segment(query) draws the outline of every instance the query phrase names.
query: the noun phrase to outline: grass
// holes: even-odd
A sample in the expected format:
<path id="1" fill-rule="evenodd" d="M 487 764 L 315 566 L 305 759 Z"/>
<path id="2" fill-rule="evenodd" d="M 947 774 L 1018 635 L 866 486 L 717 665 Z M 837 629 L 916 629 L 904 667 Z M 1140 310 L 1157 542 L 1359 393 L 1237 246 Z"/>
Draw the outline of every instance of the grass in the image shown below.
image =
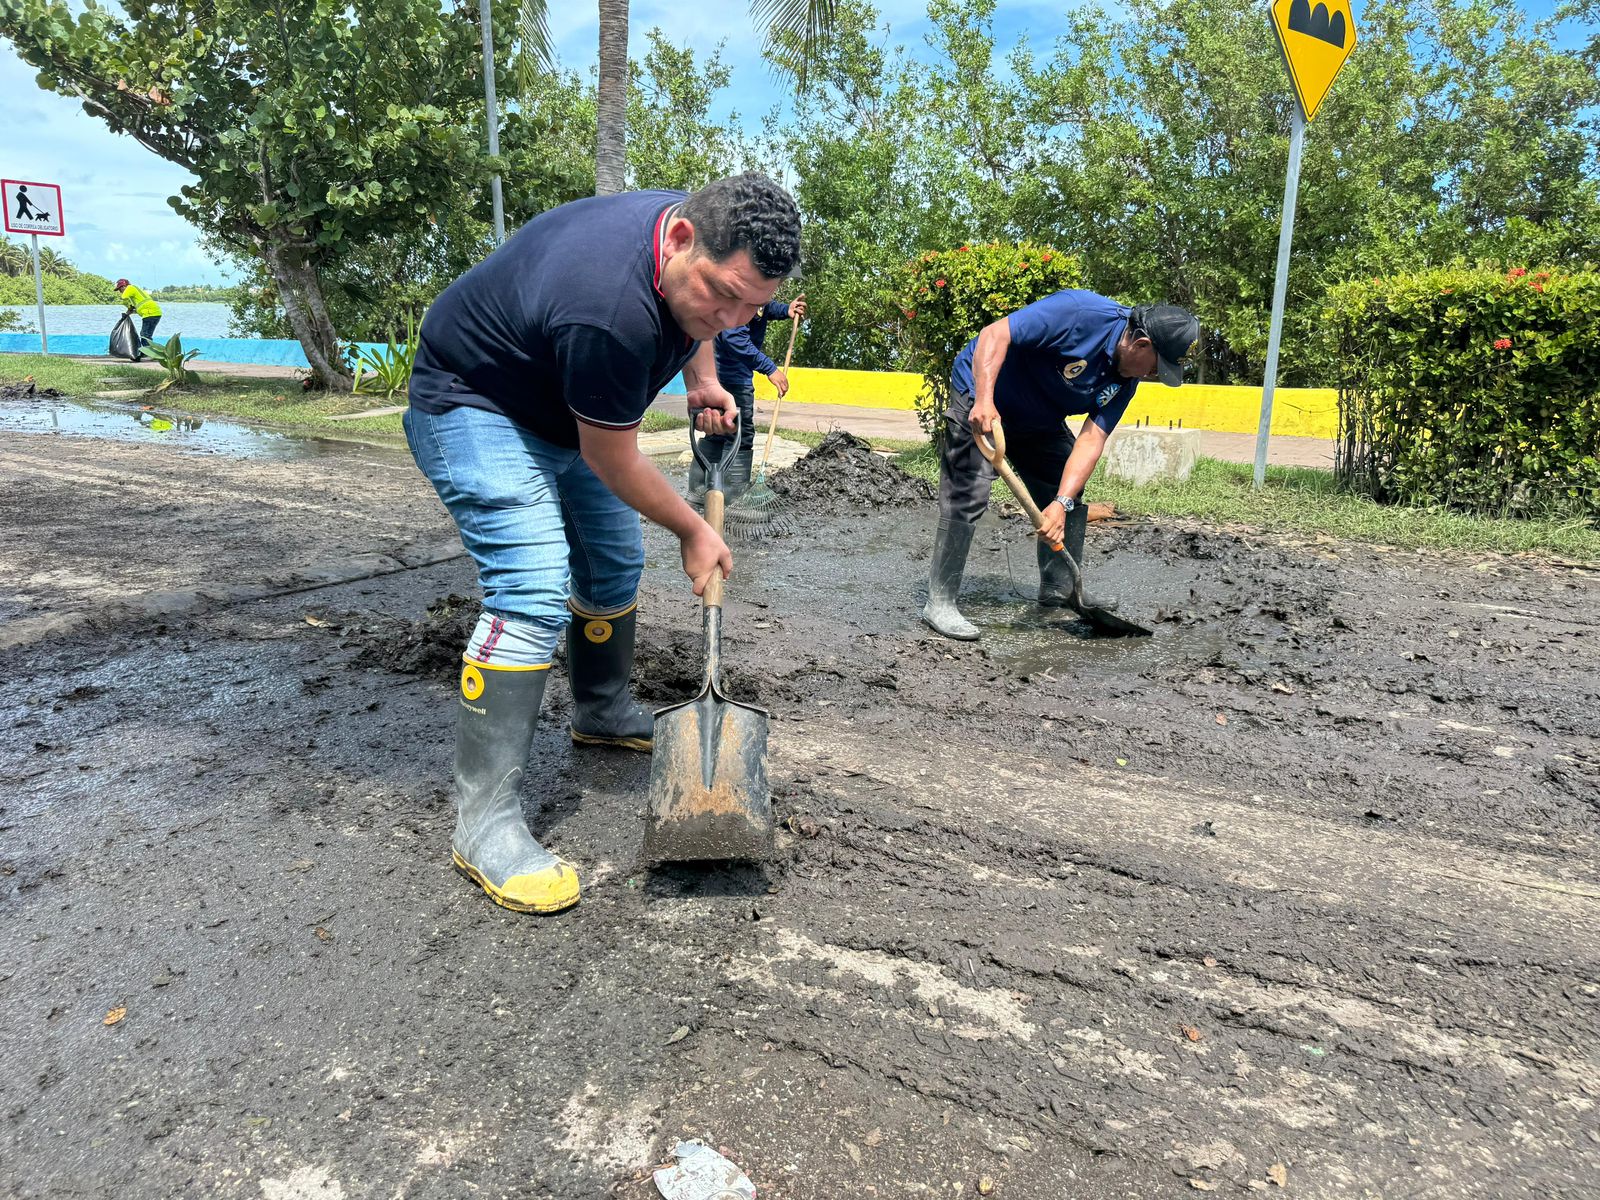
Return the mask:
<path id="1" fill-rule="evenodd" d="M 1093 499 L 1111 501 L 1120 513 L 1189 518 L 1216 524 L 1232 524 L 1410 548 L 1441 548 L 1467 552 L 1528 553 L 1600 562 L 1600 532 L 1589 522 L 1480 517 L 1442 509 L 1424 509 L 1385 505 L 1341 491 L 1332 472 L 1312 468 L 1268 467 L 1264 489 L 1254 490 L 1252 466 L 1202 457 L 1187 483 L 1155 482 L 1140 486 L 1097 477 L 1091 488 Z M 909 473 L 937 482 L 938 457 L 930 444 L 896 459 Z M 1010 497 L 1003 484 L 996 483 L 997 496 Z"/>

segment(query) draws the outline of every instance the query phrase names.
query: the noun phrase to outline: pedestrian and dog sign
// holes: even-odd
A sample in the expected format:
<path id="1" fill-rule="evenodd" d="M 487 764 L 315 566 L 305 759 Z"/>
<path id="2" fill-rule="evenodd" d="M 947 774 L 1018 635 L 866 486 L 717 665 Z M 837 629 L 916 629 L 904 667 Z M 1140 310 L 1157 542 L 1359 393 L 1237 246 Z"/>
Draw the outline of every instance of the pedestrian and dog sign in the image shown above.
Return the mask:
<path id="1" fill-rule="evenodd" d="M 1306 121 L 1314 117 L 1335 78 L 1356 45 L 1356 26 L 1348 0 L 1275 0 L 1272 6 L 1272 20 L 1292 84 Z"/>
<path id="2" fill-rule="evenodd" d="M 3 194 L 5 230 L 10 233 L 50 236 L 65 236 L 60 187 L 49 183 L 0 179 L 0 190 Z"/>

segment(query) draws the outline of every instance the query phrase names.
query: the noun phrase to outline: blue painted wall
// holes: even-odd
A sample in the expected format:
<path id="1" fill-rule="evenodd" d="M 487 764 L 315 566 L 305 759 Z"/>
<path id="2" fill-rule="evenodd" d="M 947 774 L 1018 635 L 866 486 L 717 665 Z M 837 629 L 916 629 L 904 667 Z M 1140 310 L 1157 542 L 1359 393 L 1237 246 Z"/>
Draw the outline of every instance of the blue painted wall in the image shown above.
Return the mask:
<path id="1" fill-rule="evenodd" d="M 186 338 L 181 342 L 185 350 L 199 350 L 201 361 L 262 365 L 309 369 L 308 362 L 299 343 L 288 339 Z M 109 337 L 105 335 L 67 334 L 50 337 L 51 354 L 91 356 L 103 356 L 108 353 Z M 41 353 L 39 333 L 0 333 L 0 353 Z M 663 394 L 684 394 L 684 385 L 680 374 L 663 389 Z M 387 344 L 357 343 L 357 348 L 387 352 Z"/>

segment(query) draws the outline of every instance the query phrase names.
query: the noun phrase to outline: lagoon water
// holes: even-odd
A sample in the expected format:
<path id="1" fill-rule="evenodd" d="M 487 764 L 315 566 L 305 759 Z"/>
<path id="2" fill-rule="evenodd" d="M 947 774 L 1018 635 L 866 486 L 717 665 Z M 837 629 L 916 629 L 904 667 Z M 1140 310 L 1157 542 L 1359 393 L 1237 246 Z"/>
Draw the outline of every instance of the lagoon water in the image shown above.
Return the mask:
<path id="1" fill-rule="evenodd" d="M 225 337 L 230 335 L 230 310 L 228 305 L 216 302 L 171 302 L 161 302 L 163 317 L 155 335 L 157 339 L 164 340 L 176 333 L 187 337 Z M 48 334 L 104 334 L 108 337 L 122 311 L 120 305 L 48 305 L 44 308 Z M 19 314 L 26 330 L 37 331 L 37 306 L 0 305 L 0 312 L 9 311 Z"/>

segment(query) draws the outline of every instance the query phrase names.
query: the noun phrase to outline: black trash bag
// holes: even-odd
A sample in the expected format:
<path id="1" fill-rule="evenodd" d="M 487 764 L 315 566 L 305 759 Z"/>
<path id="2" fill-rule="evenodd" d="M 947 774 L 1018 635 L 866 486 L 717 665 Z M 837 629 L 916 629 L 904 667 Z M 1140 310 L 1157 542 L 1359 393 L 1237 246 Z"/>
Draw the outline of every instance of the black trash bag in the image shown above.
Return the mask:
<path id="1" fill-rule="evenodd" d="M 124 313 L 112 331 L 108 351 L 111 356 L 125 358 L 131 361 L 137 361 L 140 356 L 140 337 L 131 315 Z"/>

